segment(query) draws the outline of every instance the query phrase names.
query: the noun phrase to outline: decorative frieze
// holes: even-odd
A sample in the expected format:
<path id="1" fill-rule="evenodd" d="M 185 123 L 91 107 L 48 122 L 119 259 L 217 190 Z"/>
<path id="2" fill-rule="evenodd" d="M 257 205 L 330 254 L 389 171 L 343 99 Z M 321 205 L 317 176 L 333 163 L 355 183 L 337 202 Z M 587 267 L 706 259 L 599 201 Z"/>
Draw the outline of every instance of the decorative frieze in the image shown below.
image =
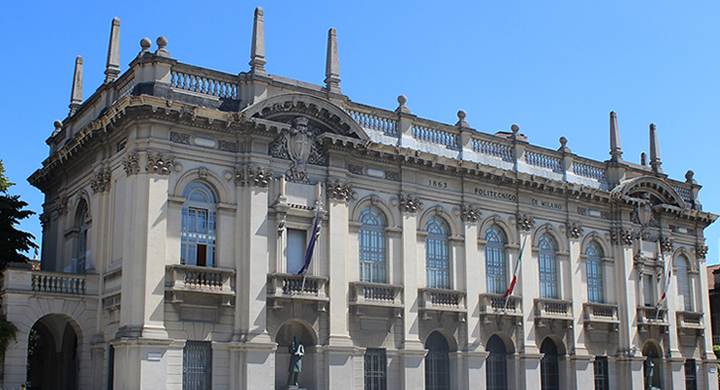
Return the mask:
<path id="1" fill-rule="evenodd" d="M 111 171 L 109 170 L 102 169 L 95 173 L 93 178 L 91 182 L 91 187 L 93 194 L 102 193 L 110 190 L 111 184 Z"/>
<path id="2" fill-rule="evenodd" d="M 411 194 L 404 192 L 400 192 L 398 196 L 399 200 L 399 208 L 401 212 L 414 214 L 419 210 L 420 206 L 420 200 L 419 196 L 415 194 Z"/>
<path id="3" fill-rule="evenodd" d="M 352 195 L 352 185 L 348 182 L 337 179 L 331 178 L 327 178 L 326 188 L 327 194 L 329 199 L 335 199 L 333 200 L 343 201 L 347 203 Z"/>
<path id="4" fill-rule="evenodd" d="M 401 177 L 400 172 L 390 171 L 385 171 L 384 174 L 385 174 L 385 178 L 388 180 L 400 182 L 401 181 Z"/>
<path id="5" fill-rule="evenodd" d="M 364 167 L 360 165 L 352 164 L 348 164 L 348 171 L 353 174 L 363 175 L 364 173 Z"/>
<path id="6" fill-rule="evenodd" d="M 163 175 L 168 175 L 172 172 L 175 156 L 167 154 L 163 154 L 158 152 L 148 152 L 148 162 L 146 167 L 146 171 Z"/>
<path id="7" fill-rule="evenodd" d="M 263 188 L 267 188 L 269 184 L 273 179 L 274 168 L 262 167 L 250 164 L 248 165 L 236 165 L 234 169 L 235 171 L 235 177 L 234 181 L 236 185 L 242 186 L 246 186 Z"/>
<path id="8" fill-rule="evenodd" d="M 625 229 L 620 228 L 616 228 L 611 230 L 611 241 L 613 244 L 627 246 L 632 246 L 633 241 L 634 237 L 632 231 Z"/>
<path id="9" fill-rule="evenodd" d="M 171 131 L 170 134 L 170 138 L 171 142 L 175 143 L 184 144 L 190 144 L 190 134 Z"/>
<path id="10" fill-rule="evenodd" d="M 664 254 L 671 254 L 673 251 L 673 241 L 671 237 L 660 237 L 660 239 L 661 249 Z"/>
<path id="11" fill-rule="evenodd" d="M 127 176 L 134 175 L 132 174 L 137 174 L 140 172 L 140 168 L 139 164 L 138 153 L 132 152 L 126 155 L 122 162 L 123 168 Z"/>
<path id="12" fill-rule="evenodd" d="M 237 152 L 237 143 L 235 142 L 231 142 L 222 140 L 218 140 L 218 150 L 226 151 L 231 152 Z"/>
<path id="13" fill-rule="evenodd" d="M 466 222 L 471 223 L 477 222 L 481 215 L 480 206 L 467 203 L 463 203 L 461 206 L 461 214 L 460 216 L 462 221 Z"/>
<path id="14" fill-rule="evenodd" d="M 584 233 L 583 229 L 580 223 L 572 222 L 566 222 L 565 225 L 565 233 L 567 237 L 573 239 L 577 239 L 581 237 Z"/>
<path id="15" fill-rule="evenodd" d="M 534 217 L 532 215 L 520 212 L 516 213 L 516 225 L 519 230 L 529 231 L 532 230 L 535 224 Z"/>
<path id="16" fill-rule="evenodd" d="M 705 259 L 708 251 L 708 246 L 698 244 L 695 249 L 696 253 L 696 257 L 699 259 Z"/>

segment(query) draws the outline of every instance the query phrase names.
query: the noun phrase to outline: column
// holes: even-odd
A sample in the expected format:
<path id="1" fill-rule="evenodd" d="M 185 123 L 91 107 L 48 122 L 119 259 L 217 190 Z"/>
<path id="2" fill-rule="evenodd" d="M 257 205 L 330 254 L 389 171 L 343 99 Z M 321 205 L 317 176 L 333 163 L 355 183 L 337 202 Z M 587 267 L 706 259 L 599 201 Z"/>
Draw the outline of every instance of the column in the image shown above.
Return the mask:
<path id="1" fill-rule="evenodd" d="M 466 299 L 468 311 L 467 316 L 467 352 L 464 357 L 467 371 L 461 373 L 464 378 L 466 385 L 458 388 L 469 388 L 470 384 L 486 384 L 485 374 L 486 370 L 484 365 L 487 355 L 482 344 L 480 329 L 480 318 L 474 309 L 478 306 L 480 293 L 486 291 L 484 278 L 486 273 L 484 267 L 484 262 L 478 248 L 478 220 L 480 216 L 480 211 L 477 205 L 463 203 L 461 207 L 461 218 L 464 223 L 464 235 L 465 239 L 463 243 L 465 256 L 463 263 L 465 272 L 463 282 L 466 293 Z"/>
<path id="2" fill-rule="evenodd" d="M 534 225 L 530 216 L 518 213 L 516 223 L 518 230 L 521 248 L 518 256 L 522 256 L 522 263 L 520 267 L 518 279 L 513 296 L 522 295 L 522 310 L 525 320 L 522 328 L 524 347 L 516 346 L 520 352 L 518 368 L 515 372 L 523 389 L 539 389 L 541 381 L 540 372 L 540 361 L 542 357 L 536 339 L 534 322 L 535 318 L 534 299 L 540 297 L 539 280 L 539 271 L 537 259 L 533 254 L 536 250 L 533 244 L 532 229 Z M 522 247 L 525 242 L 524 250 Z"/>

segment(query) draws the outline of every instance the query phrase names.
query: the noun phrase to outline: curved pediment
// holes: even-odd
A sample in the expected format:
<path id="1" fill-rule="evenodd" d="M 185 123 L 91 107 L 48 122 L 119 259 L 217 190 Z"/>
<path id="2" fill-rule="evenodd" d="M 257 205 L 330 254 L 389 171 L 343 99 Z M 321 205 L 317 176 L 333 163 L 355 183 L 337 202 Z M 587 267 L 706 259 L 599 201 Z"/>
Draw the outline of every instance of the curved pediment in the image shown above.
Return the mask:
<path id="1" fill-rule="evenodd" d="M 249 117 L 261 118 L 285 123 L 289 123 L 298 116 L 303 116 L 309 119 L 312 126 L 318 128 L 323 132 L 331 132 L 358 139 L 365 140 L 370 139 L 356 121 L 340 107 L 329 101 L 311 95 L 296 93 L 290 93 L 271 97 L 246 108 L 243 112 Z"/>
<path id="2" fill-rule="evenodd" d="M 669 183 L 661 179 L 650 176 L 644 176 L 623 181 L 611 191 L 612 195 L 617 198 L 624 197 L 641 199 L 649 201 L 652 206 L 662 204 L 676 206 L 682 208 L 686 208 L 685 202 Z"/>

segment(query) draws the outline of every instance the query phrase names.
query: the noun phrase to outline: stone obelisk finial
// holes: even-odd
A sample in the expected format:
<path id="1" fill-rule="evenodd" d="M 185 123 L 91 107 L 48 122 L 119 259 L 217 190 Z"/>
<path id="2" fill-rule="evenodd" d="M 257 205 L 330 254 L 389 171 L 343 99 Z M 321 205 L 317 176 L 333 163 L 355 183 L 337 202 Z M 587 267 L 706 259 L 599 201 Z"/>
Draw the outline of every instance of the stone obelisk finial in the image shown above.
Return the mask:
<path id="1" fill-rule="evenodd" d="M 267 75 L 264 65 L 266 64 L 265 55 L 264 21 L 264 14 L 262 6 L 255 9 L 251 53 L 251 60 L 249 64 L 251 67 L 251 74 Z"/>
<path id="2" fill-rule="evenodd" d="M 326 62 L 326 69 L 325 73 L 326 77 L 324 81 L 328 92 L 340 94 L 341 90 L 339 84 L 341 80 L 339 76 L 339 63 L 338 54 L 337 33 L 335 28 L 331 28 L 328 33 L 327 55 Z"/>
<path id="3" fill-rule="evenodd" d="M 71 102 L 69 106 L 70 110 L 70 115 L 73 115 L 75 113 L 82 103 L 83 96 L 83 58 L 80 56 L 76 57 L 74 73 L 72 88 L 71 98 Z"/>
<path id="4" fill-rule="evenodd" d="M 120 20 L 116 16 L 112 21 L 110 39 L 108 50 L 108 54 L 105 73 L 106 76 L 105 83 L 115 81 L 120 73 Z"/>
<path id="5" fill-rule="evenodd" d="M 652 168 L 653 172 L 662 173 L 661 164 L 662 164 L 660 155 L 659 144 L 656 127 L 654 123 L 651 123 L 649 127 L 650 147 L 650 164 Z"/>
<path id="6" fill-rule="evenodd" d="M 615 112 L 611 110 L 610 115 L 610 149 L 611 161 L 616 162 L 622 161 L 622 151 L 619 130 L 617 122 L 617 116 Z"/>

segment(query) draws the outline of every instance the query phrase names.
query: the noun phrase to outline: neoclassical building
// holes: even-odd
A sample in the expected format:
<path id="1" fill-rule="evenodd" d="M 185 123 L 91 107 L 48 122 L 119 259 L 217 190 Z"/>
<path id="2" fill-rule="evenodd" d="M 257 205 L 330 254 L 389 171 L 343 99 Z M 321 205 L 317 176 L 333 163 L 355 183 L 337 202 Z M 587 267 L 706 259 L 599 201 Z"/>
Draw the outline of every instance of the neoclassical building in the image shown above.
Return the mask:
<path id="1" fill-rule="evenodd" d="M 712 351 L 703 230 L 718 217 L 702 210 L 692 172 L 680 181 L 663 175 L 656 128 L 650 125 L 650 155 L 638 164 L 623 159 L 616 115 L 610 113 L 610 159 L 600 162 L 573 153 L 561 137 L 559 150 L 532 145 L 514 124 L 508 132 L 489 134 L 473 128 L 460 110 L 456 124 L 437 123 L 412 114 L 403 95 L 394 111 L 354 103 L 340 88 L 336 30 L 329 30 L 325 85 L 315 85 L 266 73 L 262 9 L 256 9 L 249 72 L 224 73 L 179 62 L 169 54 L 165 37 L 141 41 L 141 50 L 125 71 L 120 72 L 118 19 L 113 20 L 105 81 L 87 100 L 82 97 L 82 57 L 77 60 L 69 114 L 49 136 L 50 155 L 28 180 L 44 192 L 41 271 L 14 266 L 5 270 L 2 281 L 2 313 L 19 328 L 18 342 L 10 345 L 4 361 L 3 388 L 19 388 L 21 382 L 40 389 L 280 389 L 287 384 L 290 343 L 296 335 L 305 348 L 298 384 L 308 389 L 643 389 L 650 385 L 665 389 L 717 389 L 716 361 Z M 310 243 L 315 243 L 307 273 L 299 275 Z M 320 233 L 313 235 L 316 218 Z"/>

